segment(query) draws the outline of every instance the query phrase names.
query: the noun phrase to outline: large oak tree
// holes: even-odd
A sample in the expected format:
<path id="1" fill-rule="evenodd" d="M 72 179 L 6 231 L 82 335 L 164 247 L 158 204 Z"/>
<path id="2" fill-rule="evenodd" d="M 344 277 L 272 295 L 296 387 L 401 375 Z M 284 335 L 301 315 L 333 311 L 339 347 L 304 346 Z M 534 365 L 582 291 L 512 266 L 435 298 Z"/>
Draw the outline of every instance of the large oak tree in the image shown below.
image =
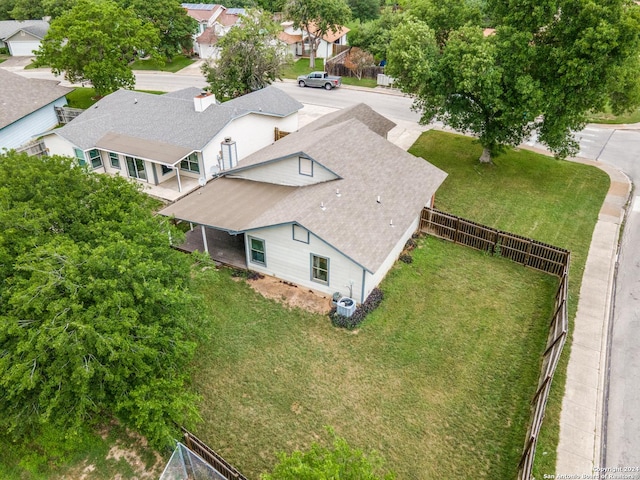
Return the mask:
<path id="1" fill-rule="evenodd" d="M 637 79 L 640 74 L 640 7 L 627 0 L 609 0 L 605 2 L 590 0 L 563 0 L 540 2 L 524 0 L 498 1 L 489 2 L 495 33 L 484 36 L 480 26 L 466 25 L 449 31 L 446 36 L 437 35 L 425 22 L 416 19 L 394 29 L 389 50 L 388 72 L 398 79 L 398 85 L 417 99 L 415 105 L 422 113 L 422 123 L 438 119 L 458 130 L 476 134 L 484 148 L 481 161 L 488 161 L 505 145 L 518 145 L 533 132 L 559 157 L 575 154 L 578 150 L 572 132 L 584 128 L 589 110 L 601 110 L 609 103 L 617 113 L 640 104 L 640 92 Z"/>
<path id="2" fill-rule="evenodd" d="M 194 397 L 186 387 L 188 366 L 195 346 L 188 340 L 190 257 L 169 248 L 169 234 L 180 237 L 164 217 L 152 215 L 156 204 L 125 178 L 89 173 L 65 157 L 37 158 L 11 152 L 0 155 L 0 399 L 0 430 L 20 436 L 34 434 L 41 426 L 53 426 L 63 435 L 114 416 L 146 436 L 157 446 L 168 444 L 175 433 L 174 422 L 183 422 L 195 415 Z"/>
<path id="3" fill-rule="evenodd" d="M 135 78 L 129 65 L 141 52 L 152 53 L 159 42 L 158 30 L 151 24 L 140 20 L 132 8 L 124 9 L 112 0 L 78 0 L 71 10 L 52 21 L 51 26 L 36 54 L 38 63 L 49 65 L 56 75 L 62 74 L 70 82 L 90 82 L 100 97 L 121 88 L 134 88 Z"/>

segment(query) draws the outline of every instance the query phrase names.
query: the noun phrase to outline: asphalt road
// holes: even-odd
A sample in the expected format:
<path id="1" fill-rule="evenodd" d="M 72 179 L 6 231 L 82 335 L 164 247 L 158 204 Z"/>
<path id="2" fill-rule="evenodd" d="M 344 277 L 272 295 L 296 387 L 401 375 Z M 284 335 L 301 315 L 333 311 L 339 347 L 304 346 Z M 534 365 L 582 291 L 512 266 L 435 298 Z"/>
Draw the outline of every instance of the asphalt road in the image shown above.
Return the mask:
<path id="1" fill-rule="evenodd" d="M 640 467 L 640 253 L 637 247 L 640 243 L 640 197 L 635 197 L 629 212 L 624 230 L 620 255 L 610 340 L 610 372 L 604 424 L 603 444 L 604 466 L 613 467 Z M 419 115 L 411 110 L 412 99 L 385 91 L 377 91 L 344 88 L 328 91 L 323 89 L 301 88 L 290 82 L 276 82 L 276 86 L 304 104 L 330 108 L 342 108 L 361 102 L 367 103 L 375 110 L 407 128 L 418 128 Z M 634 183 L 640 179 L 640 130 L 627 130 L 589 125 L 575 136 L 580 144 L 579 156 L 612 164 L 626 173 Z M 136 89 L 171 91 L 193 86 L 202 88 L 207 85 L 202 75 L 192 75 L 138 72 Z M 48 70 L 23 70 L 16 72 L 31 78 L 54 78 Z M 526 144 L 543 148 L 533 136 Z"/>

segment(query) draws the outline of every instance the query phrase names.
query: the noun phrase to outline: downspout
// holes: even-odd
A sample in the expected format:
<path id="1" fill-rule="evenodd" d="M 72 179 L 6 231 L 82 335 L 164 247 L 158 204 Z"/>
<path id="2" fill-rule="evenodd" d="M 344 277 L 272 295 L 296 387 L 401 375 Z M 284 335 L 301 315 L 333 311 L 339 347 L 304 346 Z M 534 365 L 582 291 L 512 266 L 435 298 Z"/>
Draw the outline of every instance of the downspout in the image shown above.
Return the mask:
<path id="1" fill-rule="evenodd" d="M 366 275 L 366 271 L 363 267 L 362 274 L 362 282 L 361 299 L 361 303 L 364 303 L 365 299 L 364 297 L 365 295 L 365 287 Z"/>

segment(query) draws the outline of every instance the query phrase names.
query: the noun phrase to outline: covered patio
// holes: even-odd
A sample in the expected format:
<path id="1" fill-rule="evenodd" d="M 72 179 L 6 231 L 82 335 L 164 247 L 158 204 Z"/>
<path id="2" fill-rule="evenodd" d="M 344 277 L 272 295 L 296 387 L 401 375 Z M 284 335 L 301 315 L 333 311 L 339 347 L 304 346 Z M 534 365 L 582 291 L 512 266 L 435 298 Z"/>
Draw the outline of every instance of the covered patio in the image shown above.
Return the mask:
<path id="1" fill-rule="evenodd" d="M 208 252 L 210 257 L 216 262 L 222 264 L 238 268 L 247 269 L 245 253 L 244 234 L 232 235 L 224 231 L 218 230 L 200 225 L 194 225 L 192 230 L 187 231 L 185 242 L 175 248 L 190 253 L 197 250 L 201 252 Z"/>

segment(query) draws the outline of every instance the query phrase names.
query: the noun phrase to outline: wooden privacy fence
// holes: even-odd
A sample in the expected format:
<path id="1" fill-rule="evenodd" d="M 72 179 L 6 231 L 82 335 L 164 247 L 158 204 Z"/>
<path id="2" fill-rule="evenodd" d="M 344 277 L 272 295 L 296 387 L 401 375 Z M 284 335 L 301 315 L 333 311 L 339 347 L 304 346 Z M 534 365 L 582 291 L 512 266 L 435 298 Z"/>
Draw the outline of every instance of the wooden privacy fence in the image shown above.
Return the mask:
<path id="1" fill-rule="evenodd" d="M 15 150 L 19 153 L 25 152 L 30 156 L 36 156 L 41 157 L 47 155 L 47 150 L 45 145 L 43 141 L 39 140 L 40 141 L 34 141 L 24 145 Z"/>
<path id="2" fill-rule="evenodd" d="M 424 208 L 421 217 L 420 230 L 426 233 L 474 248 L 507 258 L 517 263 L 561 277 L 568 262 L 569 251 L 524 237 L 492 228 L 431 208 Z"/>
<path id="3" fill-rule="evenodd" d="M 282 131 L 277 127 L 275 127 L 274 132 L 274 141 L 277 141 L 283 138 L 291 133 L 292 132 Z"/>
<path id="4" fill-rule="evenodd" d="M 198 455 L 228 480 L 249 480 L 222 457 L 194 435 L 182 427 L 185 444 L 189 449 Z"/>
<path id="5" fill-rule="evenodd" d="M 55 110 L 59 124 L 66 124 L 81 114 L 85 110 L 76 108 L 66 107 L 55 107 Z"/>
<path id="6" fill-rule="evenodd" d="M 566 250 L 513 234 L 501 231 L 430 208 L 424 208 L 421 216 L 420 231 L 486 252 L 508 258 L 520 264 L 558 276 L 560 280 L 554 303 L 554 312 L 550 324 L 546 347 L 542 357 L 541 371 L 536 392 L 532 400 L 532 412 L 524 448 L 518 467 L 518 480 L 530 480 L 538 437 L 543 420 L 552 382 L 568 333 L 568 310 L 567 305 L 570 252 Z"/>

